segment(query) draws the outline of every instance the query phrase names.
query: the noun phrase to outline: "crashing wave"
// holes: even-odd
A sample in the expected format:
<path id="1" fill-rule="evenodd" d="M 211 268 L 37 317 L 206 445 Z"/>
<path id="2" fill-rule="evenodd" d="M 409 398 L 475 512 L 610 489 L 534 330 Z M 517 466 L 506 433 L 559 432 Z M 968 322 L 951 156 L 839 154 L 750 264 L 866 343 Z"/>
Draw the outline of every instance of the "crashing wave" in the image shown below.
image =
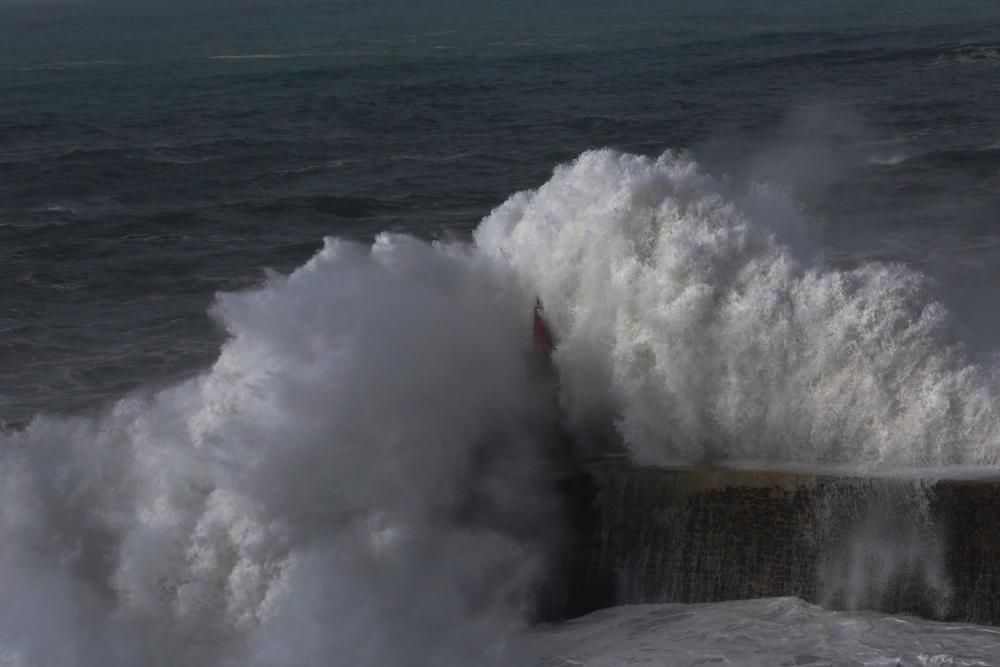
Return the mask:
<path id="1" fill-rule="evenodd" d="M 596 150 L 559 169 L 541 189 L 515 195 L 483 221 L 472 244 L 428 244 L 405 236 L 383 235 L 370 248 L 331 239 L 307 265 L 254 291 L 220 295 L 214 312 L 230 335 L 212 369 L 168 389 L 124 398 L 99 417 L 37 417 L 29 426 L 0 434 L 0 663 L 16 665 L 292 665 L 337 664 L 526 665 L 528 647 L 520 639 L 546 546 L 560 522 L 544 482 L 547 408 L 526 358 L 534 299 L 541 296 L 557 344 L 554 354 L 568 423 L 580 438 L 613 422 L 635 458 L 660 463 L 721 460 L 852 464 L 866 467 L 995 463 L 999 407 L 989 370 L 969 364 L 950 336 L 946 309 L 927 298 L 924 278 L 902 266 L 871 264 L 849 271 L 828 270 L 808 252 L 812 230 L 790 197 L 763 186 L 742 194 L 704 174 L 688 158 L 670 153 L 656 159 Z"/>
<path id="2" fill-rule="evenodd" d="M 925 277 L 900 265 L 872 263 L 848 271 L 825 268 L 809 250 L 810 223 L 790 198 L 773 188 L 757 187 L 741 194 L 705 174 L 689 158 L 668 153 L 656 159 L 596 150 L 557 170 L 551 180 L 536 191 L 518 194 L 492 213 L 475 233 L 478 245 L 541 295 L 560 341 L 555 357 L 560 370 L 565 406 L 572 422 L 585 431 L 593 421 L 614 417 L 629 449 L 644 463 L 688 463 L 708 460 L 857 465 L 864 468 L 996 464 L 1000 411 L 991 370 L 969 364 L 951 333 L 946 309 L 929 298 Z"/>

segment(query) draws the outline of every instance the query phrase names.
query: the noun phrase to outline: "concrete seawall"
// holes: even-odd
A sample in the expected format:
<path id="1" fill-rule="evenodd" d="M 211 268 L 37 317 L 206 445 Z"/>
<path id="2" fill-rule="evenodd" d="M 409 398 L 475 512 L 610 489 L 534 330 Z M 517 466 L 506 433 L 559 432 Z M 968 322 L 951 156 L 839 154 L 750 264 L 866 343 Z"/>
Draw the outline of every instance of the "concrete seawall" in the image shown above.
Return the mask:
<path id="1" fill-rule="evenodd" d="M 617 604 L 657 602 L 704 602 L 793 595 L 832 608 L 868 609 L 948 620 L 1000 624 L 1000 479 L 953 479 L 935 480 L 857 477 L 838 475 L 699 468 L 658 469 L 634 467 L 619 459 L 593 462 L 563 484 L 573 510 L 574 540 L 561 559 L 559 589 L 548 615 L 566 617 Z"/>

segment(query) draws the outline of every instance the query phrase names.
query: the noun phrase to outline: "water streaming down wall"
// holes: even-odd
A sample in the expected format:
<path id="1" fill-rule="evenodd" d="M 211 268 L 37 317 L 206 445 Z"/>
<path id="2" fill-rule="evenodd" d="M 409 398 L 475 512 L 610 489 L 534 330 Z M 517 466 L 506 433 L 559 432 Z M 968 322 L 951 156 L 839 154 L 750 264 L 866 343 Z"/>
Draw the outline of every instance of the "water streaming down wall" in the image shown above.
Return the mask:
<path id="1" fill-rule="evenodd" d="M 766 471 L 638 468 L 614 459 L 592 463 L 566 482 L 564 489 L 576 508 L 576 540 L 562 562 L 566 583 L 558 606 L 562 616 L 570 616 L 617 604 L 657 602 L 706 602 L 792 595 L 830 607 L 916 614 L 930 618 L 1000 624 L 1000 479 L 900 479 Z"/>

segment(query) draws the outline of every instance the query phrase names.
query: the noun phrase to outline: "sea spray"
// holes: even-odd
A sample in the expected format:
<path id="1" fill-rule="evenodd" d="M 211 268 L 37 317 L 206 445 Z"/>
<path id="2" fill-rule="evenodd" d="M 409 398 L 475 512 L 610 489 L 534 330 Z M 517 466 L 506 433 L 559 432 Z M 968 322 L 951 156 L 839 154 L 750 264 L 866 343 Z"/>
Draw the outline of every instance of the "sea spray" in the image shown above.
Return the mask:
<path id="1" fill-rule="evenodd" d="M 947 568 L 945 526 L 935 510 L 935 484 L 930 479 L 843 478 L 836 484 L 826 484 L 815 493 L 816 523 L 820 561 L 818 569 L 817 600 L 825 607 L 855 610 L 872 609 L 893 612 L 918 612 L 924 617 L 947 618 L 952 612 L 953 587 Z"/>
<path id="2" fill-rule="evenodd" d="M 1000 412 L 992 371 L 968 362 L 952 332 L 946 308 L 929 297 L 926 277 L 898 264 L 867 263 L 852 270 L 834 270 L 801 246 L 809 220 L 789 196 L 769 187 L 737 188 L 708 176 L 688 157 L 669 152 L 656 159 L 603 150 L 585 153 L 573 163 L 557 168 L 551 180 L 535 191 L 520 193 L 495 210 L 475 232 L 476 244 L 542 297 L 559 343 L 554 357 L 560 373 L 563 404 L 571 425 L 582 433 L 611 419 L 636 460 L 647 463 L 752 462 L 810 465 L 837 464 L 864 469 L 997 464 Z"/>
<path id="3" fill-rule="evenodd" d="M 0 458 L 0 644 L 5 665 L 295 665 L 336 664 L 494 665 L 519 663 L 514 631 L 525 622 L 545 543 L 558 530 L 536 439 L 546 421 L 528 378 L 523 333 L 529 301 L 465 248 L 433 246 L 405 237 L 383 236 L 370 248 L 333 240 L 304 267 L 255 291 L 221 296 L 214 312 L 231 335 L 211 371 L 159 393 L 125 398 L 96 419 L 39 417 L 23 431 L 3 436 Z"/>

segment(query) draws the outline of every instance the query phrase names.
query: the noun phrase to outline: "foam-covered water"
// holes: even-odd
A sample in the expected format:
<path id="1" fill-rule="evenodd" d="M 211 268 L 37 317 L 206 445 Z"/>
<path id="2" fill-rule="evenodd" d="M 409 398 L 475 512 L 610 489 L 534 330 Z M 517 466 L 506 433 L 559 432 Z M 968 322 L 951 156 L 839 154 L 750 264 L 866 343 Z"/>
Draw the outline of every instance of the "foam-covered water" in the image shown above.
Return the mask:
<path id="1" fill-rule="evenodd" d="M 590 667 L 658 664 L 682 667 L 711 664 L 770 667 L 776 665 L 862 665 L 874 667 L 995 666 L 1000 649 L 1000 630 L 990 627 L 929 622 L 913 618 L 867 613 L 828 611 L 793 598 L 780 598 L 693 605 L 639 605 L 603 610 L 562 625 L 539 631 L 531 641 L 542 656 L 540 664 L 553 667 L 572 665 Z"/>

